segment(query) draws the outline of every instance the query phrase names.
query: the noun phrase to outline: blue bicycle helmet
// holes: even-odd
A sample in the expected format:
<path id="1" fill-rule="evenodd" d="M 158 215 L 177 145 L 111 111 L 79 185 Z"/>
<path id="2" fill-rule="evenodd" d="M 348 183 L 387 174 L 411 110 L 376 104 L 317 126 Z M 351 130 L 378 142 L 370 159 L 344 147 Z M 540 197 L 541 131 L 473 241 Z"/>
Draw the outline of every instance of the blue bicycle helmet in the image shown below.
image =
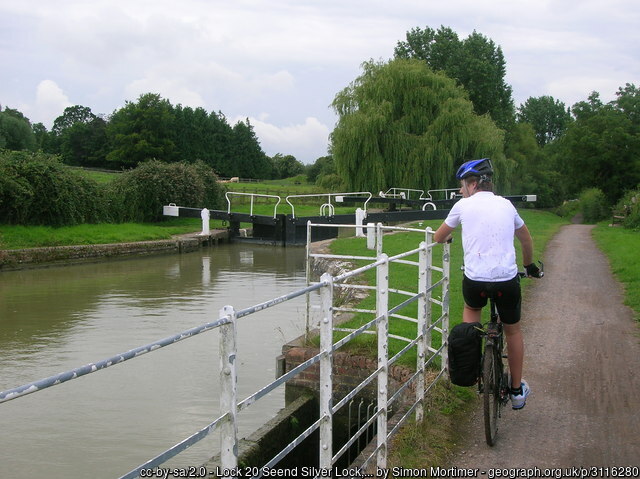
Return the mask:
<path id="1" fill-rule="evenodd" d="M 494 174 L 492 164 L 489 158 L 483 158 L 483 159 L 467 161 L 461 165 L 456 174 L 456 179 L 461 180 L 471 176 L 477 176 L 485 181 Z"/>

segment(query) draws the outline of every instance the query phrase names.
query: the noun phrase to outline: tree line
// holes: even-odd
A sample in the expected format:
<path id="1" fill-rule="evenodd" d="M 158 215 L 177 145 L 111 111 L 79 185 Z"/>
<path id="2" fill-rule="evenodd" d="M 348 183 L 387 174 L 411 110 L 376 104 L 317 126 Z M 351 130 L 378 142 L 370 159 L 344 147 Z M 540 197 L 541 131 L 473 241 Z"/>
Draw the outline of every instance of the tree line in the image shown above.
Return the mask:
<path id="1" fill-rule="evenodd" d="M 222 112 L 208 112 L 204 109 L 174 105 L 157 94 L 147 93 L 107 116 L 94 114 L 89 107 L 78 105 L 68 107 L 56 118 L 50 131 L 41 123 L 32 124 L 20 111 L 10 108 L 0 109 L 0 149 L 36 151 L 58 155 L 66 165 L 115 169 L 131 169 L 146 161 L 154 159 L 168 163 L 181 161 L 189 163 L 202 162 L 212 168 L 222 177 L 237 177 L 267 179 L 284 178 L 302 173 L 304 166 L 291 155 L 278 154 L 270 158 L 264 153 L 248 119 L 231 126 Z"/>

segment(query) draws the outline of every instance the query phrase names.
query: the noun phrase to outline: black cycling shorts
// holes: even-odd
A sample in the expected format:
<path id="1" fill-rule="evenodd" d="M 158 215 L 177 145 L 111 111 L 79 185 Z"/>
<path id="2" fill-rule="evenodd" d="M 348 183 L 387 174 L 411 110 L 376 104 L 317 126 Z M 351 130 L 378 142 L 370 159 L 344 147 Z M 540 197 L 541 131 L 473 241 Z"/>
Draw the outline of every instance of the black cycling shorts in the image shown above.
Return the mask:
<path id="1" fill-rule="evenodd" d="M 465 303 L 470 307 L 476 309 L 480 309 L 487 305 L 488 298 L 493 295 L 496 299 L 496 306 L 502 322 L 506 324 L 514 324 L 520 321 L 521 313 L 521 300 L 520 279 L 518 275 L 512 279 L 507 281 L 497 282 L 484 282 L 471 280 L 465 276 L 463 278 L 463 295 Z"/>

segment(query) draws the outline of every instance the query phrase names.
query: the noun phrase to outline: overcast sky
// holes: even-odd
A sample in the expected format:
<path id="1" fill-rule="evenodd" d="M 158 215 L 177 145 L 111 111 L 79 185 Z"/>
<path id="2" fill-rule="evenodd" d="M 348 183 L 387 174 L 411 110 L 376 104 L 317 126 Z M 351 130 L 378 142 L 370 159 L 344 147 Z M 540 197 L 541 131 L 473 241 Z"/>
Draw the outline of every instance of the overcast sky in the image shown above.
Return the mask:
<path id="1" fill-rule="evenodd" d="M 394 1 L 338 0 L 210 0 L 0 0 L 0 105 L 20 110 L 33 122 L 43 122 L 48 129 L 68 105 L 88 106 L 96 114 L 110 114 L 146 92 L 158 93 L 172 103 L 223 112 L 230 124 L 249 117 L 266 154 L 292 154 L 306 164 L 327 153 L 328 137 L 337 119 L 330 105 L 336 94 L 360 74 L 362 61 L 392 58 L 394 47 L 412 27 L 451 27 L 463 39 L 475 29 L 502 47 L 507 64 L 507 82 L 512 86 L 516 107 L 532 96 L 550 95 L 570 106 L 597 90 L 605 102 L 613 99 L 618 88 L 630 82 L 640 86 L 640 2 L 636 0 L 493 0 L 398 0 Z"/>

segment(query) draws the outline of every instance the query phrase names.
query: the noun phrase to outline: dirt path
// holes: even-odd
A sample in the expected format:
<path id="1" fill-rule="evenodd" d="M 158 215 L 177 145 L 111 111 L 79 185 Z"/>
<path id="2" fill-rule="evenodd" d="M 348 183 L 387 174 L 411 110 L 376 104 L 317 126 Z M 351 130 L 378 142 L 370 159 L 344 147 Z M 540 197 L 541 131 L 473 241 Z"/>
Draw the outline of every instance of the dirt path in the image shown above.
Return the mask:
<path id="1" fill-rule="evenodd" d="M 640 335 L 629 308 L 623 305 L 622 289 L 611 273 L 606 258 L 596 247 L 590 235 L 592 226 L 570 225 L 564 227 L 548 246 L 545 258 L 545 277 L 529 289 L 523 309 L 523 328 L 525 336 L 526 354 L 524 375 L 533 391 L 522 411 L 505 410 L 499 424 L 498 443 L 493 449 L 485 444 L 482 413 L 479 408 L 467 427 L 468 433 L 451 467 L 479 468 L 481 474 L 491 468 L 559 468 L 597 466 L 640 466 Z"/>

